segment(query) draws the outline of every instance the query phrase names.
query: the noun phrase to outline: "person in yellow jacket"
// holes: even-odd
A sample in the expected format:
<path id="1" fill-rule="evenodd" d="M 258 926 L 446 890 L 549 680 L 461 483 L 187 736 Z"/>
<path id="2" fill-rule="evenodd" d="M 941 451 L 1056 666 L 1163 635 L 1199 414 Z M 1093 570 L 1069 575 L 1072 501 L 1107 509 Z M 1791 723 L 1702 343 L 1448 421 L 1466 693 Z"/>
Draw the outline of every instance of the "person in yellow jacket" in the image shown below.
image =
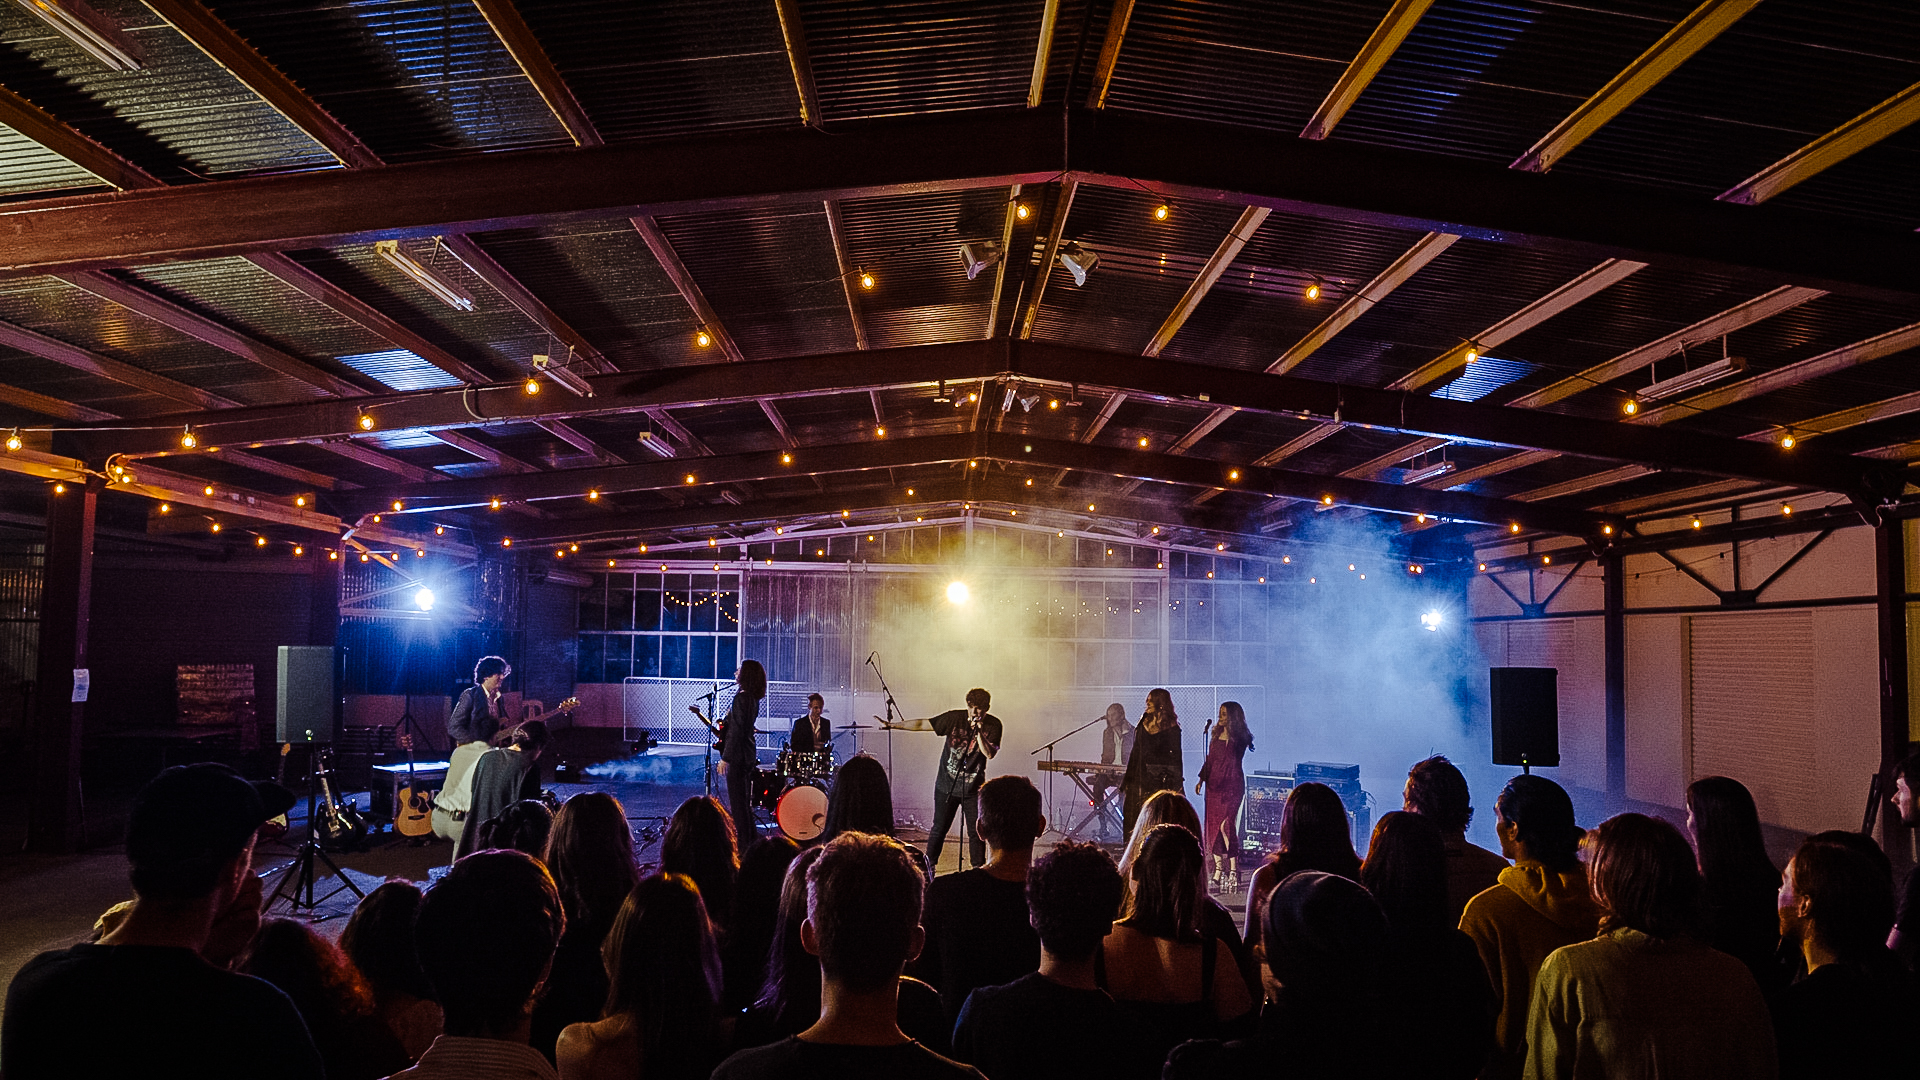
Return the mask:
<path id="1" fill-rule="evenodd" d="M 1593 895 L 1605 911 L 1601 937 L 1558 949 L 1547 957 L 1535 982 L 1527 1026 L 1525 1080 L 1655 1080 L 1672 1076 L 1695 1080 L 1773 1080 L 1777 1075 L 1776 1046 L 1768 1010 L 1757 983 L 1745 963 L 1704 943 L 1703 885 L 1689 843 L 1672 824 L 1640 814 L 1623 812 L 1600 824 L 1586 840 Z"/>
<path id="2" fill-rule="evenodd" d="M 1590 895 L 1586 874 L 1578 855 L 1583 830 L 1576 824 L 1570 797 L 1559 785 L 1543 777 L 1524 775 L 1512 778 L 1496 800 L 1496 828 L 1503 854 L 1515 863 L 1500 873 L 1497 884 L 1479 893 L 1468 902 L 1459 926 L 1473 941 L 1487 971 L 1498 1005 L 1494 1052 L 1482 1076 L 1488 1080 L 1511 1080 L 1520 1076 L 1526 1057 L 1527 1024 L 1532 987 L 1543 961 L 1555 949 L 1593 939 L 1603 914 Z"/>

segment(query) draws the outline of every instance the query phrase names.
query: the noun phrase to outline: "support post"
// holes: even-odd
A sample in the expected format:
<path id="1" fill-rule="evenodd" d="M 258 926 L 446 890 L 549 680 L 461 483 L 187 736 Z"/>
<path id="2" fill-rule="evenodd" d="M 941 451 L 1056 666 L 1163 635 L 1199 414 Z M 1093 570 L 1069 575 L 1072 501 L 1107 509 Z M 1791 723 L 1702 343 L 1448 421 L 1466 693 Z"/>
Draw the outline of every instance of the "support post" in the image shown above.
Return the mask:
<path id="1" fill-rule="evenodd" d="M 95 520 L 101 481 L 93 479 L 49 486 L 36 694 L 32 726 L 33 766 L 28 845 L 33 851 L 70 854 L 85 845 L 85 823 L 81 792 L 82 740 L 85 703 L 72 701 L 76 670 L 89 668 L 88 641 Z"/>
<path id="2" fill-rule="evenodd" d="M 1605 707 L 1605 744 L 1607 791 L 1618 799 L 1626 796 L 1626 705 L 1624 568 L 1622 555 L 1609 553 L 1602 556 Z"/>
<path id="3" fill-rule="evenodd" d="M 1905 521 L 1884 519 L 1875 529 L 1875 546 L 1880 684 L 1880 733 L 1879 762 L 1882 794 L 1892 792 L 1891 766 L 1907 755 L 1910 743 L 1905 564 Z M 1897 881 L 1912 864 L 1911 831 L 1888 806 L 1879 807 L 1882 847 L 1893 861 Z"/>

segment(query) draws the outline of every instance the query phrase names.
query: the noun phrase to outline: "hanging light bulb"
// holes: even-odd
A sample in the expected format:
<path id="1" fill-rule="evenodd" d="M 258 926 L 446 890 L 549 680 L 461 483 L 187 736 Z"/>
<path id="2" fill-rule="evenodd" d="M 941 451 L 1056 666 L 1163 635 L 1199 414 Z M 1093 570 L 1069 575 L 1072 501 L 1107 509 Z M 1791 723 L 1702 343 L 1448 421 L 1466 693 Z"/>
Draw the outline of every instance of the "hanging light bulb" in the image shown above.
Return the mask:
<path id="1" fill-rule="evenodd" d="M 186 425 L 179 440 L 180 445 L 183 449 L 190 450 L 195 449 L 198 445 L 198 439 L 194 434 L 190 425 Z"/>
<path id="2" fill-rule="evenodd" d="M 1639 404 L 1636 399 L 1629 397 L 1623 404 L 1623 411 L 1626 415 L 1631 416 L 1636 415 L 1639 410 Z"/>
<path id="3" fill-rule="evenodd" d="M 1477 362 L 1480 357 L 1480 353 L 1476 345 L 1470 345 L 1465 353 L 1465 363 L 1470 364 Z"/>
<path id="4" fill-rule="evenodd" d="M 1305 296 L 1309 301 L 1318 300 L 1321 294 L 1321 282 L 1316 278 L 1309 283 L 1305 290 Z"/>
<path id="5" fill-rule="evenodd" d="M 14 428 L 7 439 L 5 444 L 8 451 L 18 451 L 23 445 L 23 441 L 20 435 L 18 428 Z"/>
<path id="6" fill-rule="evenodd" d="M 1014 208 L 1014 214 L 1017 220 L 1024 221 L 1028 219 L 1031 215 L 1031 210 L 1029 206 L 1022 202 L 1016 202 Z"/>
<path id="7" fill-rule="evenodd" d="M 1169 205 L 1162 203 L 1156 207 L 1152 214 L 1155 221 L 1165 221 L 1169 219 L 1171 213 L 1171 209 Z"/>
<path id="8" fill-rule="evenodd" d="M 1797 444 L 1797 440 L 1790 430 L 1781 437 L 1779 444 L 1783 449 L 1792 450 Z"/>
<path id="9" fill-rule="evenodd" d="M 713 338 L 710 332 L 705 328 L 701 328 L 696 333 L 694 339 L 696 346 L 703 348 L 710 347 L 713 343 Z"/>
<path id="10" fill-rule="evenodd" d="M 858 277 L 858 283 L 863 290 L 870 290 L 875 287 L 876 281 L 874 277 L 871 273 L 861 270 Z"/>
<path id="11" fill-rule="evenodd" d="M 540 385 L 536 377 L 529 376 L 523 384 L 523 390 L 526 395 L 535 396 L 540 393 Z"/>
<path id="12" fill-rule="evenodd" d="M 357 421 L 359 428 L 364 431 L 372 431 L 375 425 L 375 421 L 373 416 L 361 410 Z"/>

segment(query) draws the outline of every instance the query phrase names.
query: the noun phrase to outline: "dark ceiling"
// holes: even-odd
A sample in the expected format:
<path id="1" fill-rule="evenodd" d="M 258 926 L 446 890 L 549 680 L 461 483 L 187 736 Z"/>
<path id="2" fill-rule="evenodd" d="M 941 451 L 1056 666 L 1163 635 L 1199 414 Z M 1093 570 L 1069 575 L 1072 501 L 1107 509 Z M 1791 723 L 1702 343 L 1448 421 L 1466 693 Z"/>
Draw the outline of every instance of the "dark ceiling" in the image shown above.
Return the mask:
<path id="1" fill-rule="evenodd" d="M 27 499 L 46 481 L 106 474 L 112 513 L 170 533 L 220 522 L 285 543 L 354 526 L 382 542 L 434 544 L 438 524 L 491 544 L 513 535 L 608 555 L 859 512 L 863 521 L 1018 507 L 1146 536 L 1149 527 L 1283 538 L 1331 499 L 1335 515 L 1387 514 L 1411 535 L 1571 534 L 1600 545 L 1652 519 L 1740 499 L 1823 491 L 1866 511 L 1904 498 L 1906 462 L 1920 456 L 1920 128 L 1920 24 L 1899 0 L 1623 0 L 1615 3 L 1164 0 L 366 2 L 94 0 L 91 9 L 145 66 L 115 72 L 12 1 L 0 13 L 0 427 L 20 427 L 26 448 L 0 460 L 0 498 Z M 1638 390 L 1727 355 L 1745 368 L 1628 414 Z M 375 253 L 384 239 L 471 298 L 471 311 L 445 304 Z M 543 376 L 524 393 L 537 354 L 591 381 L 588 399 Z M 1099 261 L 1078 285 L 1061 257 L 1076 245 Z M 960 247 L 1007 254 L 968 278 Z"/>

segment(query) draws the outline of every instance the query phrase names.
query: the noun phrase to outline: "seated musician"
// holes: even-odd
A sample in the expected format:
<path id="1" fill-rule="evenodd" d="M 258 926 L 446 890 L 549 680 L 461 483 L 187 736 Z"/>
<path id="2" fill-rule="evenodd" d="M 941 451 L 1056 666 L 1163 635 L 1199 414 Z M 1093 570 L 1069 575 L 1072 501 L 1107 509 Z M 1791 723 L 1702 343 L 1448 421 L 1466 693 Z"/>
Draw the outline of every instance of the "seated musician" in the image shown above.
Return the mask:
<path id="1" fill-rule="evenodd" d="M 824 716 L 824 698 L 816 692 L 807 697 L 807 713 L 793 722 L 788 744 L 790 749 L 796 752 L 811 752 L 829 748 L 832 735 L 830 722 Z"/>
<path id="2" fill-rule="evenodd" d="M 1128 720 L 1124 706 L 1116 702 L 1107 707 L 1104 718 L 1105 726 L 1102 731 L 1102 750 L 1100 760 L 1101 764 L 1126 766 L 1132 749 L 1136 733 L 1134 725 Z M 1109 790 L 1118 786 L 1118 781 L 1103 776 L 1095 779 L 1093 786 L 1098 799 L 1104 800 Z"/>
<path id="3" fill-rule="evenodd" d="M 456 701 L 447 724 L 449 737 L 454 744 L 442 789 L 434 802 L 432 821 L 434 833 L 459 845 L 470 807 L 470 779 L 474 766 L 498 736 L 504 714 L 503 683 L 512 673 L 511 665 L 500 656 L 484 656 L 475 664 L 473 685 L 465 689 Z"/>

